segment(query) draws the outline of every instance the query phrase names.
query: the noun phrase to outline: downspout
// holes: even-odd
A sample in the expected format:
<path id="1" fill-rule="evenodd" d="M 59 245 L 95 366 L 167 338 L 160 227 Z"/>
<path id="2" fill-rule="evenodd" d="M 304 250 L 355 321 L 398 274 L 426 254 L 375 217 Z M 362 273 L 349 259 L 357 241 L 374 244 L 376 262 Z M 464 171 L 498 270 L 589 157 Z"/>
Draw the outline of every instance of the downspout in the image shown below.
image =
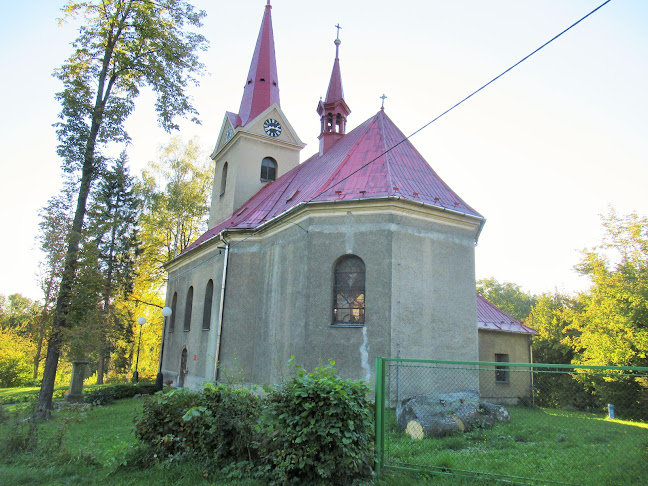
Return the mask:
<path id="1" fill-rule="evenodd" d="M 222 284 L 221 286 L 219 310 L 217 333 L 217 342 L 215 360 L 214 381 L 217 382 L 219 378 L 219 371 L 220 367 L 219 365 L 222 329 L 224 310 L 224 303 L 226 284 L 230 244 L 223 238 L 221 239 L 225 244 L 225 250 L 223 266 Z"/>

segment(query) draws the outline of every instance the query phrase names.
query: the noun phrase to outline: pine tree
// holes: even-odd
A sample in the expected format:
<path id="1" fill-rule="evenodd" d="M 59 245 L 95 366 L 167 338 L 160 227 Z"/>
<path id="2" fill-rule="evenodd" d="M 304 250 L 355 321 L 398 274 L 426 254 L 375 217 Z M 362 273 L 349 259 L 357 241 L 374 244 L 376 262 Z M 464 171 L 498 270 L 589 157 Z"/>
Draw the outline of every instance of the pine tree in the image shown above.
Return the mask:
<path id="1" fill-rule="evenodd" d="M 101 286 L 99 291 L 102 310 L 99 320 L 98 332 L 99 336 L 97 383 L 101 384 L 107 369 L 107 362 L 119 323 L 118 315 L 114 311 L 113 301 L 117 298 L 126 298 L 131 292 L 135 276 L 136 257 L 140 254 L 138 234 L 138 219 L 142 203 L 134 190 L 134 179 L 130 175 L 127 165 L 128 161 L 127 154 L 123 151 L 111 169 L 107 170 L 99 182 L 93 197 L 93 202 L 88 212 L 88 225 L 86 238 L 94 243 L 97 249 L 97 268 L 100 274 Z"/>

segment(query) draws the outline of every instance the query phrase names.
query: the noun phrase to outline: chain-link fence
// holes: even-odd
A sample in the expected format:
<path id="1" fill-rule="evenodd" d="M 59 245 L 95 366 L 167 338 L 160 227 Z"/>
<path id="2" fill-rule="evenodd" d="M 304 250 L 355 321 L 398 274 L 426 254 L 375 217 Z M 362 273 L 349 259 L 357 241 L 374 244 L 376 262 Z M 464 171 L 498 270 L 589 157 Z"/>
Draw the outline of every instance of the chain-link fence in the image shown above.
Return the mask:
<path id="1" fill-rule="evenodd" d="M 393 358 L 379 358 L 376 363 L 376 444 L 378 473 L 384 468 L 420 470 L 440 474 L 482 478 L 488 482 L 502 480 L 522 484 L 620 485 L 648 485 L 648 368 L 580 366 L 498 362 L 461 362 L 412 360 Z"/>

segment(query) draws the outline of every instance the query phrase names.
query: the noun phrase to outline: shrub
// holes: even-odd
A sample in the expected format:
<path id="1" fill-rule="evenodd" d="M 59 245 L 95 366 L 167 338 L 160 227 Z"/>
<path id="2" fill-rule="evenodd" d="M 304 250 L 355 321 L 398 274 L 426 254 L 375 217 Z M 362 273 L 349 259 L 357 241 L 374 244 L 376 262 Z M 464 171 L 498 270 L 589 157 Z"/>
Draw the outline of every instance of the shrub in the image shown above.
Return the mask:
<path id="1" fill-rule="evenodd" d="M 203 422 L 199 440 L 200 453 L 221 464 L 233 462 L 250 461 L 257 457 L 255 445 L 257 441 L 255 427 L 260 416 L 262 403 L 261 399 L 246 389 L 234 389 L 221 385 L 215 386 L 208 382 L 203 395 L 204 411 L 200 411 L 200 416 Z M 183 419 L 188 420 L 195 420 L 196 412 L 190 409 Z"/>
<path id="2" fill-rule="evenodd" d="M 297 375 L 283 386 L 269 395 L 267 407 L 262 417 L 263 438 L 260 452 L 271 468 L 272 481 L 280 484 L 293 483 L 308 484 L 320 482 L 344 484 L 371 474 L 373 451 L 373 437 L 371 419 L 371 407 L 367 398 L 369 389 L 365 382 L 344 380 L 337 376 L 331 360 L 329 365 L 317 368 L 311 373 L 296 365 Z"/>
<path id="3" fill-rule="evenodd" d="M 183 389 L 178 389 L 162 394 L 156 394 L 144 403 L 141 418 L 136 421 L 135 432 L 137 439 L 148 445 L 158 454 L 169 456 L 188 453 L 196 450 L 198 436 L 197 421 L 189 421 L 182 419 L 189 409 L 202 406 L 201 394 L 187 391 Z"/>
<path id="4" fill-rule="evenodd" d="M 221 385 L 215 386 L 208 382 L 203 393 L 194 393 L 181 390 L 174 390 L 165 394 L 159 394 L 145 403 L 142 418 L 136 423 L 136 435 L 144 443 L 154 448 L 157 452 L 168 456 L 190 453 L 197 454 L 218 464 L 252 460 L 256 456 L 254 446 L 256 441 L 255 428 L 261 409 L 261 400 L 245 389 L 232 389 Z"/>
<path id="5" fill-rule="evenodd" d="M 155 384 L 139 383 L 137 384 L 121 384 L 102 386 L 89 391 L 85 396 L 85 401 L 94 405 L 105 405 L 110 403 L 113 401 L 127 398 L 131 398 L 137 395 L 150 395 L 155 393 L 157 389 Z"/>

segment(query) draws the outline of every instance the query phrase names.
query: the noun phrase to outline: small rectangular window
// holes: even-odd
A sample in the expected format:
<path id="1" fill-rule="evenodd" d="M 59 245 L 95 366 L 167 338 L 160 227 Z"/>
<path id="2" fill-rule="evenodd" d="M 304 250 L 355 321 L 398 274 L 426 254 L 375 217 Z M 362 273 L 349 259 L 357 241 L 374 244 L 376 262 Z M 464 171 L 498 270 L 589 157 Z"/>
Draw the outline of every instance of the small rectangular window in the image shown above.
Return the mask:
<path id="1" fill-rule="evenodd" d="M 495 366 L 495 379 L 496 383 L 509 383 L 509 367 L 505 366 Z M 495 361 L 499 363 L 509 363 L 509 354 L 495 354 Z"/>

